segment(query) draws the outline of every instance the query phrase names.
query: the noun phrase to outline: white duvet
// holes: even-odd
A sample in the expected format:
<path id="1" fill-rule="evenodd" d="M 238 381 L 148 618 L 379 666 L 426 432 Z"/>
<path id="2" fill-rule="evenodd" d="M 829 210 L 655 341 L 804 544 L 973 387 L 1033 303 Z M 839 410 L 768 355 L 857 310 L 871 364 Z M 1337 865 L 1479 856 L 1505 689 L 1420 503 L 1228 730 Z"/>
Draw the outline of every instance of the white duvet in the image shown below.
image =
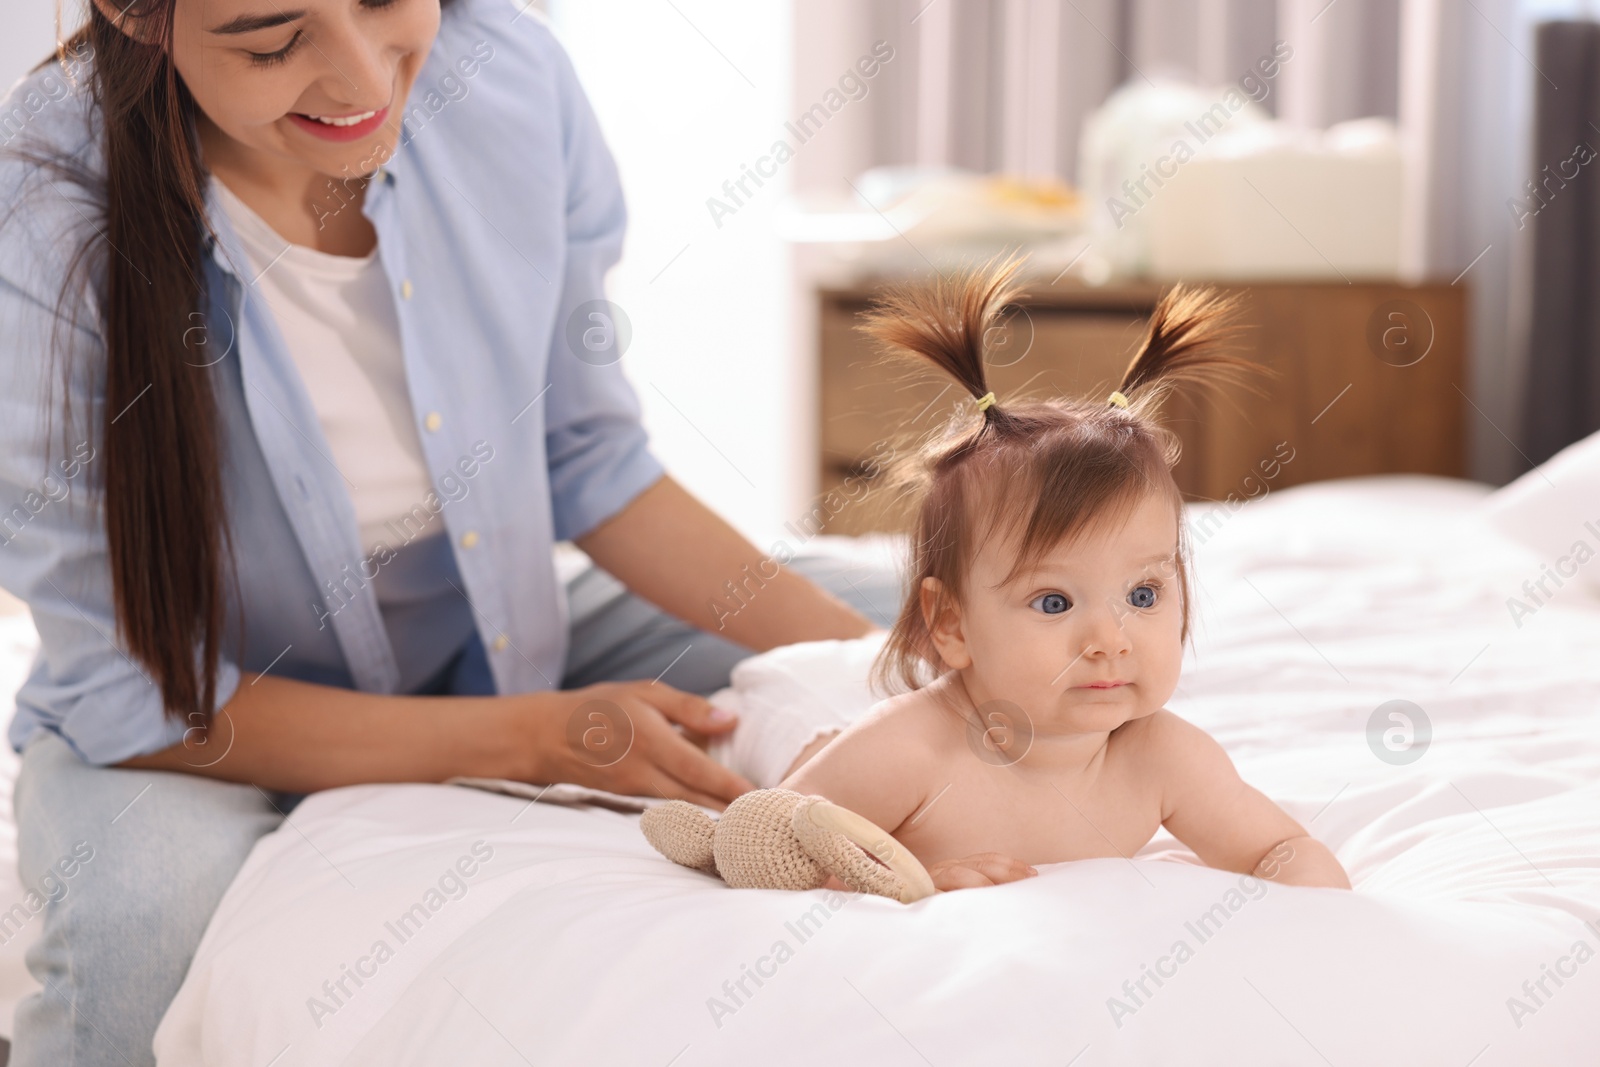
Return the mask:
<path id="1" fill-rule="evenodd" d="M 1211 518 L 1197 553 L 1199 630 L 1172 708 L 1216 735 L 1246 775 L 1335 849 L 1357 887 L 1354 893 L 1273 886 L 1201 867 L 1164 835 L 1134 858 L 1052 865 L 1022 884 L 940 895 L 907 907 L 876 897 L 733 890 L 655 855 L 629 813 L 537 803 L 451 786 L 356 787 L 314 795 L 255 849 L 218 911 L 155 1043 L 162 1065 L 443 1064 L 1072 1064 L 1546 1065 L 1600 1063 L 1600 601 L 1571 582 L 1517 627 L 1505 601 L 1542 572 L 1540 559 L 1491 533 L 1480 516 L 1483 487 L 1436 479 L 1391 477 L 1302 487 Z M 814 662 L 791 671 L 793 652 L 747 670 L 745 688 L 728 696 L 750 715 L 791 682 L 798 696 L 839 681 Z"/>

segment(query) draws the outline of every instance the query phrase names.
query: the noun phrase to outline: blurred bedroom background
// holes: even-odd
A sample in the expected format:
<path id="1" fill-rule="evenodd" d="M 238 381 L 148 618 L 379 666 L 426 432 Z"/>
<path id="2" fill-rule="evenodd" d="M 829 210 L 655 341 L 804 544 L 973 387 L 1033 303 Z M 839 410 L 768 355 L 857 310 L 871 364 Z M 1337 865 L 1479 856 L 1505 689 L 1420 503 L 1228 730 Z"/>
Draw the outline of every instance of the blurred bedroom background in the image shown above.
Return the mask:
<path id="1" fill-rule="evenodd" d="M 1567 0 L 693 0 L 536 0 L 505 16 L 548 19 L 572 56 L 620 166 L 632 220 L 609 295 L 632 329 L 622 363 L 637 388 L 658 454 L 678 478 L 763 546 L 886 527 L 863 494 L 896 427 L 932 425 L 958 399 L 947 385 L 900 381 L 876 366 L 852 327 L 875 287 L 1010 250 L 1028 253 L 1030 288 L 994 336 L 994 385 L 1002 400 L 1024 389 L 1106 396 L 1162 287 L 1181 280 L 1241 291 L 1248 354 L 1276 371 L 1263 396 L 1233 395 L 1171 412 L 1185 452 L 1176 477 L 1190 498 L 1241 502 L 1304 481 L 1411 471 L 1504 484 L 1600 426 L 1600 1 Z M 8 85 L 50 54 L 60 26 L 76 28 L 84 0 L 0 0 L 0 84 Z M 18 961 L 39 925 L 0 926 L 0 1040 L 10 1034 L 11 1007 L 31 986 Z M 15 759 L 0 751 L 0 907 L 17 899 L 10 801 Z M 32 626 L 0 624 L 0 690 L 15 692 L 32 656 Z M 29 119 L 16 109 L 0 114 L 0 144 Z M 0 593 L 0 623 L 19 623 L 21 606 Z"/>
<path id="2" fill-rule="evenodd" d="M 873 519 L 814 511 L 818 492 L 847 485 L 888 429 L 926 406 L 935 418 L 950 402 L 870 372 L 848 325 L 873 285 L 1017 247 L 1028 251 L 1036 288 L 1006 326 L 1007 388 L 1093 389 L 1124 359 L 1158 287 L 1176 279 L 1248 288 L 1253 346 L 1280 374 L 1265 400 L 1237 399 L 1191 414 L 1185 487 L 1193 496 L 1222 497 L 1282 440 L 1298 457 L 1271 488 L 1315 478 L 1408 469 L 1504 482 L 1600 425 L 1600 378 L 1588 349 L 1600 331 L 1593 307 L 1600 196 L 1589 162 L 1600 133 L 1600 36 L 1589 3 L 1526 0 L 823 0 L 805 5 L 696 0 L 536 3 L 571 52 L 620 164 L 632 214 L 628 242 L 610 293 L 633 327 L 623 364 L 637 386 L 658 451 L 676 475 L 762 544 L 795 529 L 857 531 Z M 7 83 L 46 55 L 57 30 L 50 0 L 7 0 L 0 75 Z"/>

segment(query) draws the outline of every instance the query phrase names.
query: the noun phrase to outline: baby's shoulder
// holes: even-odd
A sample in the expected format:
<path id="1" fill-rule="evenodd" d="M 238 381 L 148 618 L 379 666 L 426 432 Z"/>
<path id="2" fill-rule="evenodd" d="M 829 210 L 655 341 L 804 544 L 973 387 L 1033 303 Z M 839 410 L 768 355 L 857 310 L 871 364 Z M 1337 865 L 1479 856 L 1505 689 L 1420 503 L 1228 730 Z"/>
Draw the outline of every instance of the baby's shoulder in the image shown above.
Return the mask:
<path id="1" fill-rule="evenodd" d="M 1162 708 L 1149 715 L 1131 720 L 1114 731 L 1111 738 L 1112 750 L 1120 749 L 1125 754 L 1146 756 L 1178 751 L 1195 743 L 1196 736 L 1206 736 L 1200 729 L 1169 710 Z"/>
<path id="2" fill-rule="evenodd" d="M 924 688 L 892 696 L 875 704 L 854 724 L 846 731 L 841 741 L 858 740 L 893 746 L 898 758 L 915 759 L 933 757 L 948 745 L 955 727 L 959 726 L 954 715 Z"/>
<path id="3" fill-rule="evenodd" d="M 1204 730 L 1178 715 L 1164 708 L 1151 714 L 1126 723 L 1113 733 L 1111 749 L 1116 756 L 1146 765 L 1166 763 L 1191 764 L 1195 759 L 1221 750 L 1216 741 Z"/>

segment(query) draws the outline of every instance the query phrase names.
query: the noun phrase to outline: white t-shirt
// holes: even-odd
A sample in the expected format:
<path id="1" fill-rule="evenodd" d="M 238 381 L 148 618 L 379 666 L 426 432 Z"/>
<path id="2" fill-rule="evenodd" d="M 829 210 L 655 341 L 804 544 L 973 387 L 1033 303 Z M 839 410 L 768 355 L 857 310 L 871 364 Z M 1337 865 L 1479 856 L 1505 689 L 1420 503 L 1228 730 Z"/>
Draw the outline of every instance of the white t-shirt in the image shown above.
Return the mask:
<path id="1" fill-rule="evenodd" d="M 425 504 L 431 488 L 408 391 L 393 294 L 377 251 L 363 257 L 340 256 L 289 243 L 220 181 L 213 177 L 219 199 L 250 258 L 255 288 L 265 298 L 310 396 L 336 466 L 344 478 L 353 501 L 364 553 L 372 553 L 380 542 L 398 550 L 401 538 L 387 526 L 406 515 L 416 536 L 416 515 L 430 515 L 422 537 L 442 532 L 442 524 Z"/>

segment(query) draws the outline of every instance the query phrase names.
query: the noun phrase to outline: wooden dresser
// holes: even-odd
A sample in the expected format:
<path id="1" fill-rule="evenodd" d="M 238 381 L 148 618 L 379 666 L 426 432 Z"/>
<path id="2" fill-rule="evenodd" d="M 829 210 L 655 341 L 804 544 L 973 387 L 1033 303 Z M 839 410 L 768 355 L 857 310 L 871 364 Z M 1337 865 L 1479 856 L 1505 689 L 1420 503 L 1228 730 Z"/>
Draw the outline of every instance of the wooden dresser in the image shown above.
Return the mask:
<path id="1" fill-rule="evenodd" d="M 1237 388 L 1201 401 L 1174 400 L 1165 415 L 1184 445 L 1174 476 L 1189 499 L 1246 498 L 1305 482 L 1369 474 L 1406 472 L 1465 477 L 1466 291 L 1450 285 L 1260 283 L 1219 287 L 1244 293 L 1240 352 L 1274 372 L 1261 380 L 1264 397 Z M 906 515 L 872 490 L 873 456 L 883 457 L 904 431 L 927 432 L 950 415 L 960 389 L 932 373 L 908 375 L 902 363 L 885 364 L 855 326 L 877 285 L 820 290 L 820 495 L 807 530 L 852 534 L 903 527 Z M 1108 396 L 1141 338 L 1145 322 L 1164 287 L 1136 282 L 1093 288 L 1065 281 L 1031 287 L 993 335 L 990 382 L 1002 404 L 1022 394 Z"/>

